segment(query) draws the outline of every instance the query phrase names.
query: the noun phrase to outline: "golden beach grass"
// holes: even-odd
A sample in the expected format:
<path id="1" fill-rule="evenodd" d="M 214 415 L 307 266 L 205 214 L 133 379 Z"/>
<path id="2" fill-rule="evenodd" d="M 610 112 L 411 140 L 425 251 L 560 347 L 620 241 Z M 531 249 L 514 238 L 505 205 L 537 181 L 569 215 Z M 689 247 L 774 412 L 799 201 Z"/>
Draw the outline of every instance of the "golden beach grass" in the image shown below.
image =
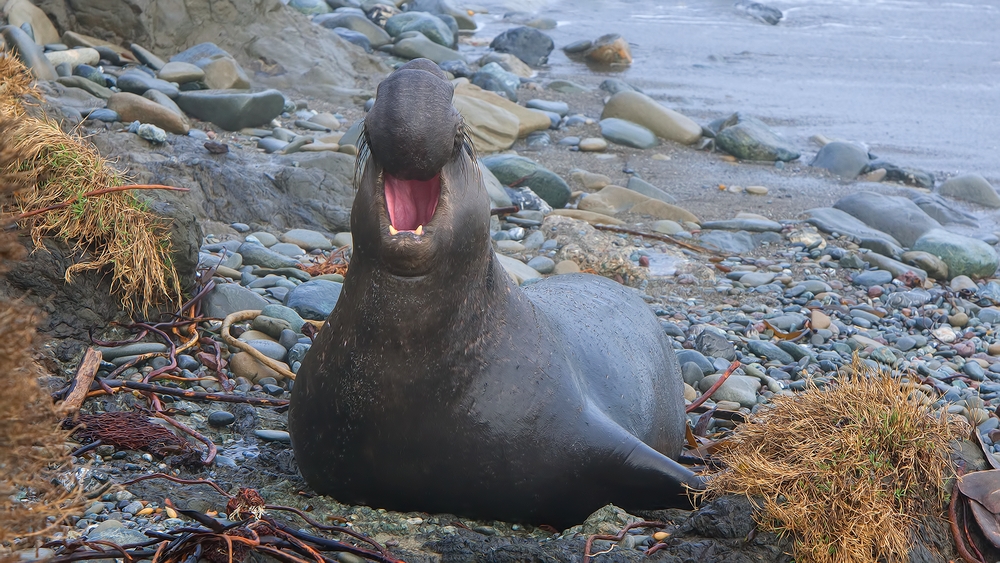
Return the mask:
<path id="1" fill-rule="evenodd" d="M 793 535 L 795 561 L 823 563 L 905 562 L 917 522 L 921 516 L 941 517 L 946 502 L 944 479 L 950 475 L 949 442 L 960 434 L 964 424 L 932 408 L 915 386 L 885 372 L 875 372 L 856 359 L 851 373 L 826 390 L 812 388 L 792 396 L 775 396 L 772 403 L 735 431 L 734 436 L 723 445 L 719 457 L 726 469 L 711 478 L 707 495 L 746 494 L 760 509 L 758 523 L 765 529 Z"/>

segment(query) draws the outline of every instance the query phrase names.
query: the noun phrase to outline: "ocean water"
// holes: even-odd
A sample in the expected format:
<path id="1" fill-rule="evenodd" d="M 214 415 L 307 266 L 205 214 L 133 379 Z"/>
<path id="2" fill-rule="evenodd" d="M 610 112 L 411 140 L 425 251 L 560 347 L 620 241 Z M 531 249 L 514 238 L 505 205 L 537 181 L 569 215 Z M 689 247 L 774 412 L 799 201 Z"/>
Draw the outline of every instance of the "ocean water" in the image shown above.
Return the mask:
<path id="1" fill-rule="evenodd" d="M 866 143 L 872 152 L 899 165 L 922 168 L 937 174 L 980 173 L 1000 188 L 1000 1 L 972 0 L 957 2 L 889 0 L 774 0 L 765 3 L 782 10 L 786 17 L 777 27 L 762 23 L 734 9 L 735 0 L 498 0 L 483 2 L 490 10 L 476 36 L 490 37 L 511 26 L 499 20 L 509 10 L 535 12 L 558 20 L 558 28 L 546 31 L 556 43 L 545 78 L 566 78 L 593 85 L 610 75 L 639 86 L 657 100 L 704 123 L 739 110 L 761 118 L 776 128 L 807 155 L 819 148 L 808 140 L 813 135 Z M 630 42 L 635 63 L 622 70 L 594 69 L 566 57 L 559 48 L 578 39 L 592 39 L 606 33 L 619 33 Z"/>

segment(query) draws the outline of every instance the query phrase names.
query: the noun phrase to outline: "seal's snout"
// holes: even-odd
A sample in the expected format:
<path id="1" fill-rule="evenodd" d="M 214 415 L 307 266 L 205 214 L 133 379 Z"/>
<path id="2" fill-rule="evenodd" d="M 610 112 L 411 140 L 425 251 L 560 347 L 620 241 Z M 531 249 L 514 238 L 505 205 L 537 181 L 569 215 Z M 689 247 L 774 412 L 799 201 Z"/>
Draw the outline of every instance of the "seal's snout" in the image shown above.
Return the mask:
<path id="1" fill-rule="evenodd" d="M 435 63 L 425 59 L 416 59 L 398 69 L 379 85 L 376 100 L 365 120 L 365 132 L 370 156 L 381 167 L 385 202 L 389 218 L 389 233 L 394 236 L 401 232 L 409 232 L 420 236 L 438 208 L 442 189 L 441 170 L 455 158 L 456 149 L 461 145 L 462 127 L 461 117 L 452 104 L 453 88 Z"/>

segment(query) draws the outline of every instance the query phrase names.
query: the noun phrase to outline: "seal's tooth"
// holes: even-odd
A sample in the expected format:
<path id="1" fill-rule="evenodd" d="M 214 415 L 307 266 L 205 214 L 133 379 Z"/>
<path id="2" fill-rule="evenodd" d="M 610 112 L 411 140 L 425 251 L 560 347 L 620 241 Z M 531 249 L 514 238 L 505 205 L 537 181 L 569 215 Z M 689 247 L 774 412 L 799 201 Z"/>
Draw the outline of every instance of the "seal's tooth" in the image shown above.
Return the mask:
<path id="1" fill-rule="evenodd" d="M 399 230 L 395 229 L 390 223 L 389 228 L 390 235 L 394 236 L 398 234 Z"/>
<path id="2" fill-rule="evenodd" d="M 414 232 L 418 236 L 423 234 L 423 227 L 422 225 L 418 225 Z"/>

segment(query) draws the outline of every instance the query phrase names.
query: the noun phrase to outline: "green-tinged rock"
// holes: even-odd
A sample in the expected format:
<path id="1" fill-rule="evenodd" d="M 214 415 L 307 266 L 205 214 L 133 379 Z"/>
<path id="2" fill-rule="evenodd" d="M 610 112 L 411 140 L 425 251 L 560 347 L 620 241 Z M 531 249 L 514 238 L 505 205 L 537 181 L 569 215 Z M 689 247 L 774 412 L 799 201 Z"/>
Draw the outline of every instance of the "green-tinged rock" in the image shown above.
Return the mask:
<path id="1" fill-rule="evenodd" d="M 600 121 L 601 136 L 614 143 L 640 149 L 647 149 L 656 146 L 658 143 L 656 135 L 648 129 L 642 126 L 632 122 L 617 118 L 607 118 Z"/>
<path id="2" fill-rule="evenodd" d="M 426 58 L 438 63 L 454 60 L 465 61 L 465 57 L 457 51 L 434 42 L 419 32 L 411 31 L 401 34 L 399 39 L 392 47 L 392 54 L 407 59 Z"/>
<path id="3" fill-rule="evenodd" d="M 496 177 L 502 184 L 512 187 L 530 187 L 538 196 L 555 209 L 564 208 L 568 201 L 571 191 L 568 185 L 561 177 L 537 163 L 527 158 L 516 155 L 497 155 L 484 158 L 482 162 Z"/>
<path id="4" fill-rule="evenodd" d="M 774 161 L 791 161 L 799 158 L 800 154 L 788 145 L 787 142 L 760 120 L 737 113 L 726 120 L 716 138 L 716 143 L 719 148 L 741 160 Z"/>
<path id="5" fill-rule="evenodd" d="M 113 92 L 109 89 L 99 85 L 81 76 L 69 76 L 56 79 L 58 83 L 68 87 L 79 88 L 89 93 L 94 96 L 107 100 L 112 96 Z"/>
<path id="6" fill-rule="evenodd" d="M 913 250 L 927 252 L 940 258 L 948 267 L 948 276 L 954 277 L 963 275 L 975 278 L 985 278 L 993 275 L 1000 263 L 997 253 L 990 245 L 980 240 L 950 232 L 943 229 L 932 229 L 921 236 L 913 245 Z"/>
<path id="7" fill-rule="evenodd" d="M 281 114 L 286 100 L 281 92 L 272 89 L 261 92 L 253 92 L 242 90 L 205 90 L 182 92 L 176 100 L 178 106 L 188 114 L 204 121 L 208 121 L 230 131 L 236 131 L 244 128 L 267 124 L 274 118 Z"/>
<path id="8" fill-rule="evenodd" d="M 454 35 L 446 23 L 434 15 L 424 12 L 404 12 L 390 17 L 386 22 L 384 28 L 391 37 L 397 37 L 406 32 L 413 31 L 421 33 L 433 42 L 446 47 L 452 47 L 455 43 Z"/>

